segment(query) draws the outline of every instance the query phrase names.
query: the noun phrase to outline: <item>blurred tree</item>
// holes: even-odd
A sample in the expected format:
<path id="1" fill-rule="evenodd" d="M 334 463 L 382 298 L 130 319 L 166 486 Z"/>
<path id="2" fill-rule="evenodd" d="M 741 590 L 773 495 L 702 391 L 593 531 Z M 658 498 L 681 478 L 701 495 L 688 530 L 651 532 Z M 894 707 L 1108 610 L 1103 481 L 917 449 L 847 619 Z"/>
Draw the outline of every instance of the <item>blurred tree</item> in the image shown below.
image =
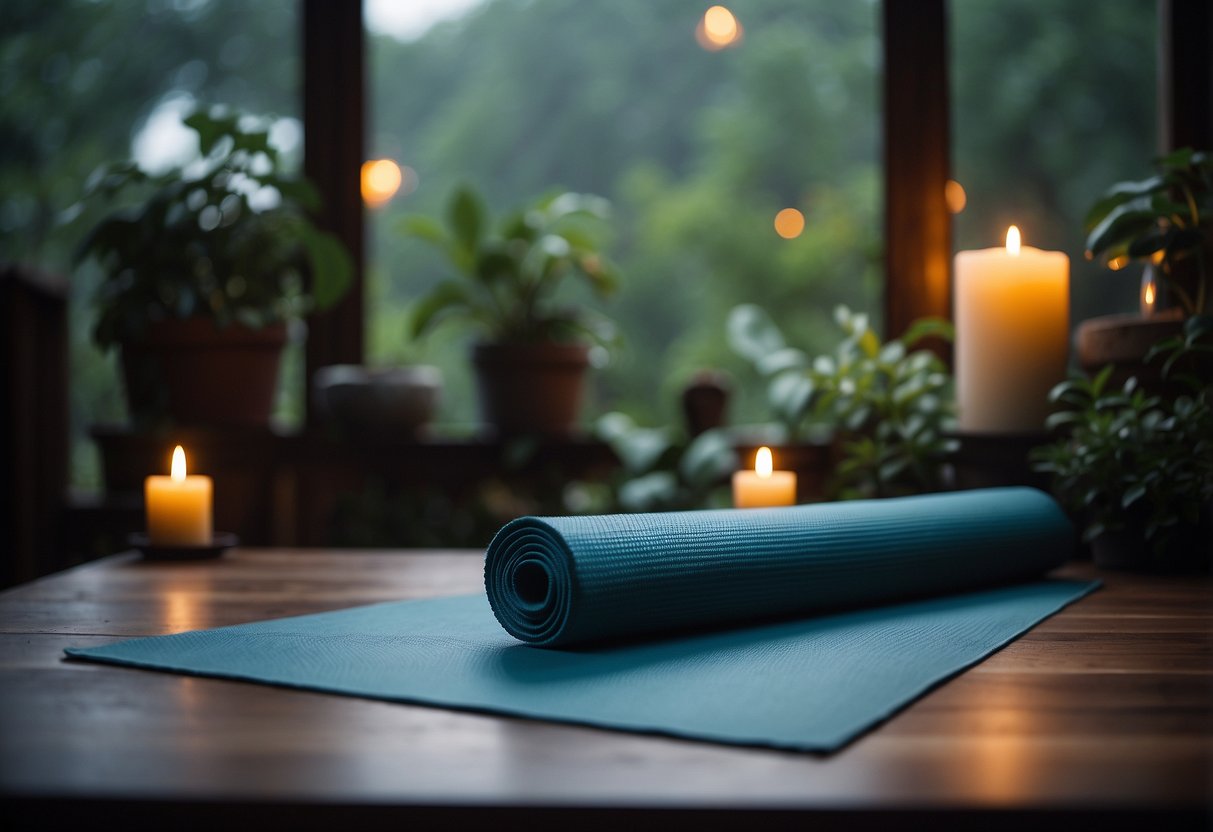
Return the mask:
<path id="1" fill-rule="evenodd" d="M 495 0 L 409 44 L 378 36 L 371 47 L 375 154 L 391 155 L 417 170 L 420 188 L 373 219 L 369 355 L 378 360 L 421 359 L 442 365 L 448 380 L 447 415 L 467 420 L 472 412 L 464 349 L 455 335 L 419 347 L 405 344 L 399 309 L 440 277 L 442 268 L 422 250 L 386 233 L 394 215 L 406 211 L 437 212 L 443 196 L 458 180 L 474 180 L 496 205 L 508 205 L 555 186 L 604 193 L 613 199 L 623 286 L 617 301 L 604 310 L 620 321 L 627 346 L 597 378 L 599 401 L 653 422 L 673 417 L 677 390 L 700 365 L 741 367 L 722 341 L 725 315 L 739 301 L 769 304 L 786 330 L 822 350 L 830 341 L 829 311 L 839 301 L 861 309 L 874 308 L 878 289 L 876 5 L 795 0 L 750 0 L 732 5 L 745 30 L 737 47 L 710 53 L 696 43 L 694 31 L 703 3 L 632 0 L 595 4 L 566 0 Z M 773 231 L 775 213 L 796 206 L 809 218 L 804 234 L 785 241 Z M 743 376 L 740 418 L 760 418 L 764 413 L 758 382 Z"/>

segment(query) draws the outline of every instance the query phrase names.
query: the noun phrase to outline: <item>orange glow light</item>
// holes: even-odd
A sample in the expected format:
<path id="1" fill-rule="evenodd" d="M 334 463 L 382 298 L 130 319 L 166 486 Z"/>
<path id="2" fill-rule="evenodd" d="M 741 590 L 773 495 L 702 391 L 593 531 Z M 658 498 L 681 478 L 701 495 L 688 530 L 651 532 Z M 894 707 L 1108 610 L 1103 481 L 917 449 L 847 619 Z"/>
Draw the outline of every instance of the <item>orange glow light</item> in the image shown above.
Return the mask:
<path id="1" fill-rule="evenodd" d="M 401 168 L 389 158 L 364 162 L 361 169 L 361 192 L 365 203 L 371 208 L 377 208 L 383 206 L 396 194 L 403 180 Z"/>
<path id="2" fill-rule="evenodd" d="M 950 213 L 954 214 L 958 214 L 963 211 L 967 203 L 967 195 L 960 183 L 954 180 L 948 180 L 945 185 L 945 199 Z"/>
<path id="3" fill-rule="evenodd" d="M 1021 245 L 1021 235 L 1019 230 L 1016 225 L 1011 225 L 1008 229 L 1006 237 L 1006 250 L 1009 255 L 1016 256 L 1020 255 Z"/>
<path id="4" fill-rule="evenodd" d="M 1111 259 L 1108 261 L 1107 265 L 1110 270 L 1117 271 L 1125 267 L 1130 262 L 1127 256 L 1122 255 Z"/>
<path id="5" fill-rule="evenodd" d="M 1153 274 L 1148 274 L 1142 286 L 1140 309 L 1142 315 L 1148 317 L 1153 314 L 1155 308 L 1156 296 L 1156 287 Z"/>
<path id="6" fill-rule="evenodd" d="M 768 479 L 772 476 L 773 468 L 773 456 L 769 447 L 763 446 L 758 449 L 755 461 L 755 471 L 758 477 L 764 479 Z"/>
<path id="7" fill-rule="evenodd" d="M 778 212 L 774 221 L 774 227 L 778 235 L 785 239 L 793 239 L 797 237 L 803 232 L 805 225 L 805 219 L 803 213 L 794 208 L 785 208 Z"/>
<path id="8" fill-rule="evenodd" d="M 742 26 L 730 10 L 723 6 L 717 5 L 711 7 L 706 11 L 696 27 L 696 38 L 702 47 L 711 51 L 715 51 L 732 46 L 740 41 L 743 31 Z"/>
<path id="9" fill-rule="evenodd" d="M 173 452 L 170 470 L 170 475 L 173 482 L 183 482 L 186 478 L 186 461 L 183 446 L 177 445 Z"/>

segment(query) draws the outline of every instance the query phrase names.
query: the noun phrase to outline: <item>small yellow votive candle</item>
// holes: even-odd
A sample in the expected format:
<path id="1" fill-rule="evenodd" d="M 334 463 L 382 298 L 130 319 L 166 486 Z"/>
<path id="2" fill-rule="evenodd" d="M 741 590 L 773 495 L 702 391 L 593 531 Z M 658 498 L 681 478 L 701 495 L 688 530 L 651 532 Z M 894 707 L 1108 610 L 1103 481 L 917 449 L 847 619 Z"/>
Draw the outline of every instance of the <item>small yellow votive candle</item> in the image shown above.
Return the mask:
<path id="1" fill-rule="evenodd" d="M 145 498 L 148 536 L 150 544 L 158 546 L 203 546 L 212 544 L 212 479 L 207 476 L 186 474 L 185 454 L 182 447 L 177 445 L 173 453 L 170 476 L 152 475 L 145 479 Z"/>
<path id="2" fill-rule="evenodd" d="M 735 508 L 747 508 L 785 506 L 795 505 L 797 476 L 794 472 L 773 470 L 773 458 L 769 447 L 762 447 L 757 452 L 754 471 L 742 470 L 734 472 L 732 480 L 733 500 Z"/>

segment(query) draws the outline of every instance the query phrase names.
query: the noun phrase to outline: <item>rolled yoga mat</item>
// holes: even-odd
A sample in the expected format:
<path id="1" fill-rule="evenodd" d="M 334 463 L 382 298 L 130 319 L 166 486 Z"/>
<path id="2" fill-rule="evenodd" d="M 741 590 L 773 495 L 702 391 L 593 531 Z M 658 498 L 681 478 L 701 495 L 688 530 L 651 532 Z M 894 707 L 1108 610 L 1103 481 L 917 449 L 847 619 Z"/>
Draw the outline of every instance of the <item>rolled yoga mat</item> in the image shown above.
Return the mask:
<path id="1" fill-rule="evenodd" d="M 808 505 L 782 508 L 516 519 L 504 527 L 491 542 L 486 555 L 486 593 L 497 620 L 513 636 L 535 646 L 563 646 L 677 630 L 723 626 L 753 619 L 805 614 L 926 595 L 937 595 L 1035 577 L 1062 563 L 1072 549 L 1073 529 L 1059 506 L 1046 494 L 1030 488 L 1003 488 L 880 500 Z"/>
<path id="2" fill-rule="evenodd" d="M 66 651 L 73 657 L 99 662 L 257 682 L 324 692 L 472 710 L 716 742 L 832 752 L 1094 588 L 1096 582 L 1035 580 L 989 588 L 995 583 L 1035 577 L 1065 557 L 1072 533 L 1058 507 L 1042 493 L 1024 489 L 998 490 L 784 509 L 514 521 L 499 533 L 485 559 L 488 594 L 402 601 Z M 537 649 L 507 633 L 496 618 L 523 638 L 553 646 Z M 861 606 L 814 616 L 811 611 Z M 891 605 L 892 599 L 930 595 Z"/>

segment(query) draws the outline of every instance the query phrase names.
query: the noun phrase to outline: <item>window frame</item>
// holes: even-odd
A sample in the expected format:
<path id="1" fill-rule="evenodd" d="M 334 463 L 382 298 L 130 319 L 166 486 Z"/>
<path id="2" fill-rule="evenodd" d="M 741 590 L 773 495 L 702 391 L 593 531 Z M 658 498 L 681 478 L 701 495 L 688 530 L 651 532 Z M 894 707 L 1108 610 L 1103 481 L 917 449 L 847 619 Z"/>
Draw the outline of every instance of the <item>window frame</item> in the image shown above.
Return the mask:
<path id="1" fill-rule="evenodd" d="M 902 332 L 913 319 L 928 315 L 951 319 L 952 220 L 945 201 L 945 186 L 951 171 L 948 0 L 882 0 L 884 189 L 885 279 L 883 305 L 885 334 Z M 356 276 L 350 293 L 335 307 L 310 319 L 306 356 L 307 408 L 310 417 L 312 377 L 317 367 L 338 363 L 362 363 L 364 352 L 365 215 L 359 188 L 359 170 L 365 158 L 365 36 L 362 0 L 302 0 L 305 170 L 325 199 L 321 224 L 338 235 L 353 255 Z M 1213 145 L 1213 33 L 1213 12 L 1206 0 L 1157 0 L 1159 18 L 1157 107 L 1160 152 L 1187 145 L 1207 149 Z"/>

